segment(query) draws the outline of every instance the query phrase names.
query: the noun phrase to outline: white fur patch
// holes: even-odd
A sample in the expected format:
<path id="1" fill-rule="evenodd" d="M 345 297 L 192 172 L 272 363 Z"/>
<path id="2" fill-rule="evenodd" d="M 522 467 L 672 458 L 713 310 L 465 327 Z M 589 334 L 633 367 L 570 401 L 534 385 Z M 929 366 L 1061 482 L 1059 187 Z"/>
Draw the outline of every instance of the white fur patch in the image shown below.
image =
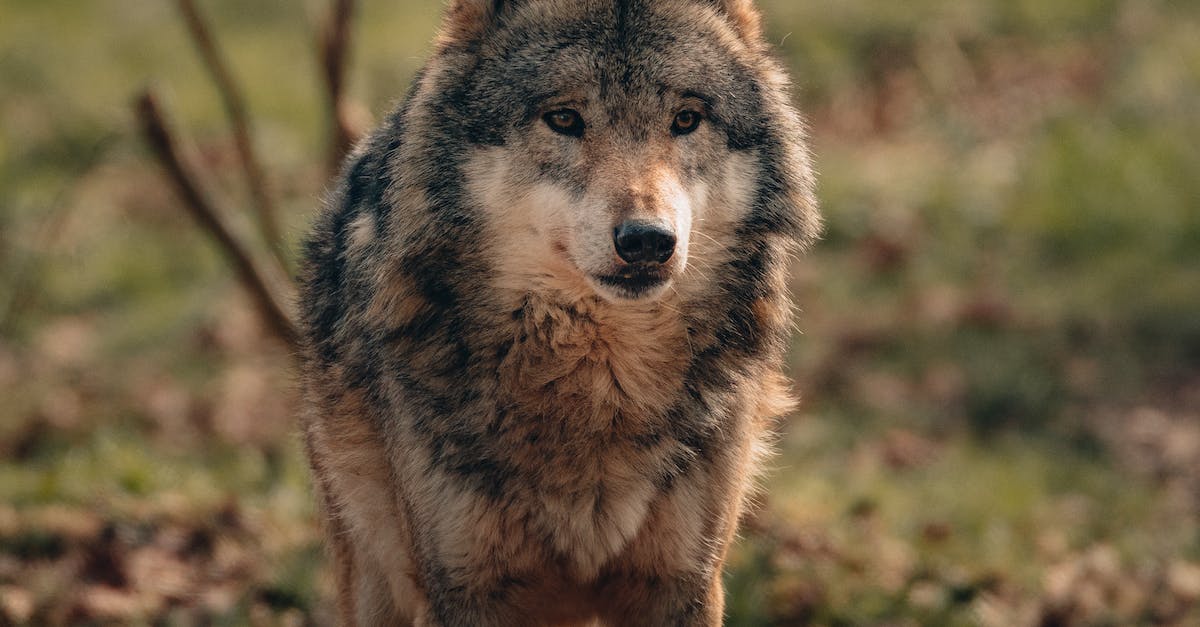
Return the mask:
<path id="1" fill-rule="evenodd" d="M 602 211 L 597 207 L 586 207 L 574 201 L 566 190 L 544 183 L 517 185 L 510 182 L 516 177 L 510 168 L 510 160 L 502 148 L 492 148 L 478 151 L 466 166 L 468 192 L 475 203 L 489 216 L 490 240 L 489 252 L 499 272 L 495 279 L 499 287 L 505 291 L 522 293 L 544 289 L 583 293 L 587 278 L 574 262 L 571 252 L 580 246 L 573 229 L 573 213 Z"/>

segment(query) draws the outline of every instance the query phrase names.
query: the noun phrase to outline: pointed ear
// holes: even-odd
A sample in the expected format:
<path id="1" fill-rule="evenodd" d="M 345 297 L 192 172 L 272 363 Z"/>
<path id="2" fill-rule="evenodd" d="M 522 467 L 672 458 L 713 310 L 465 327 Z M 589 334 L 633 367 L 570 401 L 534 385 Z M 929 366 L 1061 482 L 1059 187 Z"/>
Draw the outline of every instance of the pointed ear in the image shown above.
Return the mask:
<path id="1" fill-rule="evenodd" d="M 742 38 L 748 42 L 757 43 L 761 41 L 763 36 L 761 15 L 755 5 L 754 0 L 709 0 L 728 18 Z"/>
<path id="2" fill-rule="evenodd" d="M 477 41 L 493 27 L 503 12 L 520 0 L 450 0 L 443 19 L 443 23 L 437 41 L 439 47 L 456 44 L 461 44 Z"/>

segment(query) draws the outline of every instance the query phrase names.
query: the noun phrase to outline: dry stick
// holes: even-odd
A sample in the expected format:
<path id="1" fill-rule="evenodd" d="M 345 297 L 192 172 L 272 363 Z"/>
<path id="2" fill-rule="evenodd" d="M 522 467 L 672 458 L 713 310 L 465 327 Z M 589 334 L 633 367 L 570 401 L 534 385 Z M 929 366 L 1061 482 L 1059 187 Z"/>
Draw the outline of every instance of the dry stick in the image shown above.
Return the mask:
<path id="1" fill-rule="evenodd" d="M 274 257 L 287 274 L 287 261 L 279 228 L 276 207 L 266 187 L 266 176 L 255 152 L 245 98 L 238 86 L 207 23 L 201 15 L 193 0 L 178 0 L 180 9 L 192 38 L 219 92 L 228 117 L 233 128 L 235 143 L 245 173 L 246 181 L 258 213 L 259 228 Z"/>
<path id="2" fill-rule="evenodd" d="M 333 0 L 327 20 L 322 26 L 319 38 L 321 58 L 332 120 L 332 136 L 328 165 L 330 172 L 336 172 L 345 156 L 358 138 L 358 132 L 352 119 L 351 107 L 345 98 L 346 57 L 351 46 L 351 33 L 350 24 L 355 8 L 355 0 Z"/>
<path id="3" fill-rule="evenodd" d="M 187 209 L 202 227 L 214 237 L 233 265 L 241 281 L 254 298 L 270 330 L 291 347 L 297 347 L 298 337 L 295 324 L 285 307 L 270 289 L 264 275 L 247 250 L 236 238 L 206 197 L 198 182 L 198 178 L 187 162 L 164 117 L 156 95 L 148 89 L 136 101 L 138 119 L 146 140 L 174 183 Z"/>

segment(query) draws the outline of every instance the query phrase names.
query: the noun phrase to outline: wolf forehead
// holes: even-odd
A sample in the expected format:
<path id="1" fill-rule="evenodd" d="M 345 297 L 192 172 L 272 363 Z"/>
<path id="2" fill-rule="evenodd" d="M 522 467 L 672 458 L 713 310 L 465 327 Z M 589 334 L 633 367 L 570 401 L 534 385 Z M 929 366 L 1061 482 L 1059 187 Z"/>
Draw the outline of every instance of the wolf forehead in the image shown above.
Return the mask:
<path id="1" fill-rule="evenodd" d="M 742 38 L 715 0 L 496 0 L 491 14 L 475 17 L 487 23 L 469 37 L 449 41 L 442 52 L 465 56 L 458 88 L 445 95 L 461 120 L 471 126 L 469 135 L 478 143 L 501 144 L 507 131 L 534 122 L 547 106 L 566 102 L 587 107 L 589 115 L 599 115 L 630 128 L 643 128 L 659 121 L 663 112 L 684 97 L 701 101 L 711 121 L 727 134 L 731 148 L 744 148 L 760 143 L 764 112 L 757 72 L 761 64 L 752 41 Z"/>

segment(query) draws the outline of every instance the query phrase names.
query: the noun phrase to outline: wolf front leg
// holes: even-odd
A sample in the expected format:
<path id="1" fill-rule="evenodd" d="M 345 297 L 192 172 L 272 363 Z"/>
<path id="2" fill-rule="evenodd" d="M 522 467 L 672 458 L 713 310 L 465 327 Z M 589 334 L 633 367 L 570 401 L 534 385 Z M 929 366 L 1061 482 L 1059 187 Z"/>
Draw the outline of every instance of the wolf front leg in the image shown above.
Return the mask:
<path id="1" fill-rule="evenodd" d="M 727 552 L 732 543 L 748 487 L 755 434 L 731 432 L 729 439 L 710 449 L 709 459 L 676 480 L 652 507 L 644 528 L 605 576 L 602 591 L 604 618 L 608 625 L 714 627 L 722 624 L 725 603 L 722 581 L 722 572 Z"/>
<path id="2" fill-rule="evenodd" d="M 605 596 L 610 600 L 603 612 L 604 624 L 625 627 L 718 627 L 723 623 L 724 597 L 718 568 L 717 574 L 694 574 L 665 579 L 652 578 L 628 579 L 613 584 Z"/>
<path id="3" fill-rule="evenodd" d="M 591 625 L 594 612 L 590 605 L 580 603 L 580 597 L 576 588 L 562 581 L 545 581 L 534 575 L 504 575 L 497 577 L 480 577 L 478 571 L 459 570 L 455 573 L 436 567 L 425 572 L 428 605 L 415 623 L 417 627 L 517 627 Z"/>
<path id="4" fill-rule="evenodd" d="M 634 542 L 627 554 L 604 576 L 600 591 L 602 615 L 606 625 L 644 627 L 716 627 L 722 624 L 724 605 L 722 570 L 725 554 L 731 539 L 736 513 L 730 512 L 705 520 L 687 520 L 677 515 L 686 510 L 687 493 L 693 490 L 685 489 L 658 505 L 648 530 Z"/>
<path id="5" fill-rule="evenodd" d="M 402 627 L 410 624 L 414 609 L 406 606 L 416 603 L 417 595 L 411 582 L 402 569 L 394 563 L 383 566 L 379 564 L 379 555 L 389 551 L 369 546 L 379 547 L 385 531 L 376 538 L 366 537 L 352 530 L 348 519 L 359 511 L 352 505 L 335 506 L 330 502 L 327 485 L 334 477 L 318 477 L 318 495 L 323 515 L 324 529 L 337 587 L 338 623 L 345 627 L 366 627 L 379 624 L 387 624 Z M 393 541 L 382 546 L 396 547 L 398 543 Z"/>
<path id="6" fill-rule="evenodd" d="M 463 589 L 430 591 L 431 602 L 426 612 L 417 619 L 414 627 L 456 627 L 460 626 L 499 627 L 518 627 L 530 624 L 525 617 L 511 608 L 506 608 L 489 599 L 487 594 L 468 594 Z"/>

